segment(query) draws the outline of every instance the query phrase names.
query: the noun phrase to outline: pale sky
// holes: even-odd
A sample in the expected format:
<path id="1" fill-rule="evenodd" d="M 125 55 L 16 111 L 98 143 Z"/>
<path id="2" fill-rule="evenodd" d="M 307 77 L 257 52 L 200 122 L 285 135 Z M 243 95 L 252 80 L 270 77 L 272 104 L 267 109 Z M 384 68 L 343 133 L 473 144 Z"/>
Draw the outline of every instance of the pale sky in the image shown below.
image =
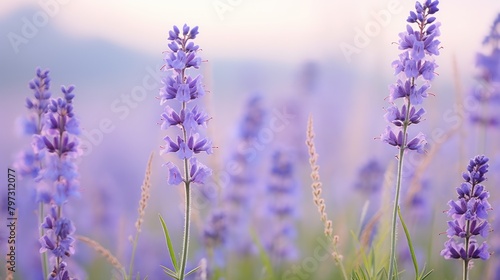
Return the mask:
<path id="1" fill-rule="evenodd" d="M 0 18 L 6 17 L 17 9 L 27 6 L 32 6 L 40 12 L 46 11 L 45 7 L 57 4 L 56 10 L 51 16 L 48 22 L 69 35 L 77 37 L 101 38 L 126 47 L 154 54 L 166 49 L 166 38 L 169 30 L 173 24 L 199 25 L 201 33 L 198 42 L 207 53 L 214 57 L 263 58 L 272 60 L 295 59 L 321 59 L 326 56 L 342 58 L 343 54 L 339 46 L 343 43 L 352 44 L 357 30 L 363 30 L 371 23 L 376 23 L 374 15 L 386 11 L 391 3 L 396 1 L 401 12 L 392 15 L 386 26 L 380 26 L 380 32 L 373 36 L 364 56 L 379 56 L 378 48 L 391 48 L 390 43 L 397 40 L 397 34 L 404 30 L 405 20 L 409 11 L 413 6 L 414 1 L 380 0 L 329 1 L 325 0 L 300 1 L 270 0 L 203 0 L 195 1 L 147 0 L 143 1 L 123 0 L 91 1 L 67 0 L 2 0 L 0 4 Z M 500 0 L 484 0 L 474 1 L 456 0 L 454 1 L 441 1 L 437 20 L 442 22 L 442 46 L 448 51 L 447 55 L 464 53 L 468 57 L 475 53 L 488 28 L 500 9 Z M 20 33 L 23 22 L 19 18 L 19 28 L 11 32 Z M 466 65 L 472 62 L 470 57 L 466 59 Z"/>
<path id="2" fill-rule="evenodd" d="M 270 61 L 293 61 L 333 59 L 351 67 L 360 67 L 360 72 L 368 70 L 362 66 L 367 63 L 375 63 L 383 57 L 397 57 L 398 50 L 392 43 L 398 40 L 397 34 L 404 30 L 409 10 L 413 10 L 414 1 L 376 0 L 333 1 L 329 0 L 303 1 L 279 0 L 204 0 L 188 1 L 154 0 L 137 1 L 131 0 L 83 1 L 73 0 L 1 0 L 0 5 L 0 19 L 6 17 L 22 7 L 30 6 L 36 9 L 32 17 L 39 13 L 48 13 L 50 17 L 48 24 L 75 38 L 97 38 L 107 40 L 120 46 L 156 55 L 166 49 L 168 31 L 175 25 L 187 24 L 200 26 L 200 34 L 197 42 L 203 49 L 203 57 L 234 59 L 264 59 Z M 468 68 L 473 65 L 475 55 L 492 22 L 500 11 L 500 0 L 484 0 L 474 1 L 456 0 L 452 1 L 441 1 L 437 19 L 442 23 L 440 39 L 444 48 L 440 59 L 449 65 L 455 55 L 458 59 L 459 68 Z M 340 46 L 344 43 L 355 47 L 355 39 L 361 29 L 362 32 L 375 25 L 376 33 L 368 36 L 368 45 L 361 48 L 347 60 Z M 398 6 L 397 13 L 389 13 L 390 17 L 386 23 L 377 22 L 376 16 L 387 12 L 394 3 Z M 23 22 L 20 17 L 17 29 L 10 31 L 20 35 Z M 392 60 L 387 58 L 381 61 Z"/>

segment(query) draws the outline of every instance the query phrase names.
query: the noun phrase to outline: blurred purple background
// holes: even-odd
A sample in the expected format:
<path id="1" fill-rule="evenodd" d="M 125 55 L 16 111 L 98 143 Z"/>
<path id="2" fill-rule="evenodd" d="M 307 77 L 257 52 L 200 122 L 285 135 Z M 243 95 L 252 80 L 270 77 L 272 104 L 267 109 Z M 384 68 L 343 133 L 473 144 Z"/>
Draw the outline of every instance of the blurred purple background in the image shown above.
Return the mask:
<path id="1" fill-rule="evenodd" d="M 197 73 L 203 74 L 208 96 L 204 101 L 212 118 L 208 131 L 217 147 L 212 165 L 216 175 L 225 173 L 224 161 L 230 156 L 245 104 L 252 94 L 259 92 L 270 115 L 285 111 L 293 115 L 284 132 L 276 132 L 260 153 L 271 154 L 271 147 L 302 145 L 305 136 L 307 115 L 312 114 L 315 119 L 316 142 L 324 185 L 336 185 L 337 189 L 324 189 L 329 204 L 342 206 L 350 202 L 338 194 L 339 190 L 351 188 L 362 165 L 372 158 L 390 161 L 396 151 L 375 139 L 386 127 L 383 117 L 389 85 L 395 81 L 390 63 L 398 57 L 398 33 L 404 30 L 413 1 L 356 0 L 337 3 L 330 1 L 172 1 L 7 1 L 0 2 L 0 94 L 3 107 L 0 113 L 3 135 L 0 146 L 3 171 L 11 165 L 17 153 L 29 145 L 30 140 L 18 134 L 16 123 L 26 112 L 24 101 L 31 93 L 27 86 L 37 66 L 51 70 L 53 96 L 59 96 L 59 85 L 75 84 L 75 111 L 81 122 L 86 149 L 80 165 L 82 199 L 74 203 L 73 214 L 81 216 L 78 234 L 88 235 L 109 243 L 115 252 L 132 231 L 146 162 L 150 152 L 155 152 L 153 173 L 152 200 L 145 226 L 156 232 L 148 235 L 156 238 L 163 245 L 156 217 L 157 212 L 163 213 L 171 228 L 182 228 L 180 189 L 166 186 L 166 169 L 160 167 L 164 161 L 158 154 L 164 133 L 157 124 L 162 110 L 156 97 L 160 86 L 159 78 L 168 74 L 159 71 L 167 44 L 168 30 L 174 25 L 198 25 L 200 33 L 196 41 L 201 48 L 200 56 L 206 60 Z M 466 94 L 474 85 L 474 58 L 492 22 L 500 11 L 498 0 L 460 1 L 441 2 L 438 19 L 441 23 L 441 54 L 437 59 L 439 75 L 432 84 L 433 96 L 426 101 L 427 119 L 419 129 L 427 133 L 436 129 L 447 131 L 457 123 L 444 117 L 451 112 L 462 123 L 468 123 L 455 108 L 461 101 L 459 93 Z M 443 147 L 429 169 L 434 172 L 445 169 L 455 176 L 435 176 L 433 185 L 459 183 L 458 171 L 465 167 L 466 160 L 477 153 L 475 139 L 469 132 L 461 137 L 453 136 Z M 304 157 L 300 165 L 302 180 L 302 217 L 315 211 L 310 199 L 307 162 Z M 489 158 L 498 158 L 498 147 L 490 142 Z M 438 196 L 450 197 L 449 188 L 436 189 Z M 463 131 L 474 132 L 473 128 L 466 127 Z M 460 149 L 460 143 L 466 143 L 466 149 Z M 180 232 L 176 232 L 173 238 L 180 238 Z"/>

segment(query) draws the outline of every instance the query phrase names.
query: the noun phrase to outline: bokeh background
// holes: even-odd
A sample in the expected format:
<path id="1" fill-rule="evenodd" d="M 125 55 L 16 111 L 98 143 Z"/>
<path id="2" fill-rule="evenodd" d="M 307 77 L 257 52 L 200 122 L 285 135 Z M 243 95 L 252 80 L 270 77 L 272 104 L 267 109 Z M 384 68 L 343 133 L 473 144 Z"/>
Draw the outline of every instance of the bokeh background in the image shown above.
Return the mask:
<path id="1" fill-rule="evenodd" d="M 18 122 L 27 113 L 23 101 L 32 94 L 26 84 L 34 77 L 36 67 L 51 69 L 53 95 L 58 97 L 60 85 L 74 84 L 76 88 L 75 109 L 83 129 L 84 154 L 80 161 L 81 198 L 71 202 L 68 212 L 76 221 L 78 234 L 89 236 L 108 246 L 116 255 L 127 256 L 127 237 L 132 234 L 144 171 L 149 154 L 155 153 L 153 173 L 152 197 L 139 247 L 142 257 L 150 260 L 136 264 L 147 274 L 154 275 L 159 271 L 155 258 L 163 258 L 159 263 L 166 264 L 167 253 L 156 214 L 161 212 L 170 226 L 174 239 L 180 240 L 182 225 L 182 192 L 166 185 L 167 171 L 160 166 L 167 158 L 158 155 L 163 133 L 158 124 L 162 108 L 156 98 L 160 82 L 163 53 L 167 48 L 168 31 L 175 25 L 198 25 L 200 33 L 196 41 L 202 50 L 200 54 L 205 61 L 197 73 L 202 74 L 208 94 L 203 103 L 212 117 L 207 132 L 217 147 L 210 161 L 218 187 L 222 186 L 226 162 L 234 151 L 246 103 L 252 96 L 259 95 L 269 118 L 283 111 L 292 115 L 284 130 L 276 132 L 257 151 L 261 165 L 257 174 L 259 183 L 265 184 L 272 152 L 278 148 L 299 150 L 296 165 L 298 183 L 297 216 L 299 259 L 309 255 L 315 236 L 321 235 L 321 225 L 311 198 L 304 142 L 307 116 L 311 114 L 315 119 L 316 140 L 327 208 L 337 231 L 350 247 L 350 231 L 358 219 L 366 198 L 352 189 L 360 179 L 359 170 L 372 159 L 377 159 L 386 168 L 394 160 L 395 150 L 376 139 L 386 126 L 383 116 L 389 84 L 396 82 L 390 63 L 398 57 L 398 33 L 404 30 L 409 10 L 413 9 L 414 1 L 366 0 L 344 1 L 218 0 L 199 1 L 145 1 L 9 0 L 0 2 L 0 121 L 2 125 L 1 165 L 4 170 L 13 165 L 18 153 L 29 146 L 30 139 L 21 135 Z M 468 159 L 480 152 L 487 152 L 498 175 L 499 167 L 498 133 L 492 129 L 484 147 L 477 141 L 478 129 L 468 123 L 467 114 L 459 109 L 470 89 L 476 86 L 475 55 L 485 50 L 481 44 L 500 9 L 500 2 L 493 0 L 468 1 L 442 1 L 437 17 L 441 24 L 441 55 L 436 58 L 439 73 L 432 85 L 432 95 L 424 104 L 427 110 L 426 121 L 418 128 L 426 134 L 436 130 L 453 131 L 433 156 L 423 176 L 430 181 L 426 198 L 435 221 L 426 233 L 436 246 L 427 254 L 438 260 L 446 228 L 444 211 Z M 29 268 L 36 256 L 36 220 L 27 183 L 19 180 L 18 198 L 20 210 L 18 269 L 25 279 L 31 279 Z M 89 249 L 80 244 L 76 250 L 83 252 L 78 260 L 83 277 L 91 277 L 93 271 L 106 271 L 107 266 Z M 195 215 L 194 240 L 201 235 L 204 219 L 212 204 L 202 204 Z M 193 247 L 192 262 L 203 255 L 200 241 Z M 489 185 L 493 201 L 500 202 L 495 185 Z M 497 174 L 492 173 L 490 181 L 498 186 Z M 331 268 L 323 263 L 322 270 L 326 276 Z M 459 267 L 458 263 L 447 262 L 448 268 Z M 452 121 L 447 118 L 450 114 L 457 117 Z"/>

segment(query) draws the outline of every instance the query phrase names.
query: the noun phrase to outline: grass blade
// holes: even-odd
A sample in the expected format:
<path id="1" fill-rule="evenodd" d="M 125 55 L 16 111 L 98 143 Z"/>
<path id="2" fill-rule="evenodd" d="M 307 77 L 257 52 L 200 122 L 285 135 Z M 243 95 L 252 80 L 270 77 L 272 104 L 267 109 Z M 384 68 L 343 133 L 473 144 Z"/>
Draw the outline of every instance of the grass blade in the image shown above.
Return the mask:
<path id="1" fill-rule="evenodd" d="M 173 278 L 174 279 L 178 280 L 179 278 L 176 273 L 167 267 L 166 267 L 162 265 L 160 265 L 166 274 Z"/>
<path id="2" fill-rule="evenodd" d="M 166 224 L 164 220 L 160 214 L 159 213 L 159 218 L 163 229 L 166 241 L 167 246 L 169 251 L 171 261 L 172 261 L 173 266 L 176 271 L 178 270 L 178 265 L 174 250 L 170 237 Z"/>
<path id="3" fill-rule="evenodd" d="M 430 277 L 430 275 L 433 271 L 434 270 L 430 270 L 430 271 L 425 274 L 426 275 L 421 276 L 421 278 L 419 279 L 423 280 L 427 278 L 429 275 Z"/>
<path id="4" fill-rule="evenodd" d="M 258 249 L 258 253 L 263 265 L 266 270 L 266 274 L 267 272 L 269 277 L 265 278 L 267 279 L 274 279 L 275 275 L 274 276 L 274 271 L 271 259 L 269 255 L 264 248 L 257 235 L 255 231 L 252 230 L 250 233 L 252 241 L 256 244 Z"/>
<path id="5" fill-rule="evenodd" d="M 193 269 L 187 273 L 186 274 L 185 276 L 187 276 L 193 273 L 202 267 L 200 266 L 197 267 Z"/>
<path id="6" fill-rule="evenodd" d="M 413 263 L 415 271 L 416 279 L 420 278 L 419 277 L 419 272 L 418 263 L 415 254 L 411 239 L 410 234 L 406 225 L 401 214 L 401 212 L 399 206 L 398 207 L 398 212 L 399 218 L 403 227 L 405 234 L 405 235 L 407 239 L 408 245 Z"/>

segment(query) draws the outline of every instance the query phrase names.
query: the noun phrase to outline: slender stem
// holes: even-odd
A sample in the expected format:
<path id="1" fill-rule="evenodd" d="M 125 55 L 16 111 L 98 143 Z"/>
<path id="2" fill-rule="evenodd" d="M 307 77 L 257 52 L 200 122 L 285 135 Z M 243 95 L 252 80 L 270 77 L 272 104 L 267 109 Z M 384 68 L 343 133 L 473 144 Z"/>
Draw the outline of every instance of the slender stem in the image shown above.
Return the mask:
<path id="1" fill-rule="evenodd" d="M 391 235 L 390 258 L 388 279 L 391 280 L 395 272 L 396 239 L 397 223 L 397 215 L 399 206 L 400 188 L 401 190 L 402 173 L 404 158 L 404 152 L 406 147 L 407 139 L 407 130 L 409 125 L 408 123 L 410 107 L 410 101 L 408 97 L 405 121 L 403 125 L 403 141 L 399 150 L 398 163 L 397 175 L 396 182 L 396 189 L 393 208 L 391 230 Z"/>
<path id="2" fill-rule="evenodd" d="M 469 261 L 468 260 L 464 260 L 463 265 L 463 280 L 468 280 L 468 265 Z"/>
<path id="3" fill-rule="evenodd" d="M 48 276 L 48 265 L 47 252 L 43 252 L 41 255 L 41 260 L 43 275 L 44 278 Z M 43 224 L 44 218 L 44 204 L 43 202 L 39 202 L 39 223 L 40 225 Z M 43 237 L 45 233 L 43 227 L 40 226 L 40 233 L 39 231 L 40 237 Z"/>
<path id="4" fill-rule="evenodd" d="M 402 168 L 403 164 L 404 149 L 400 148 L 398 167 L 397 181 L 396 186 L 396 190 L 394 202 L 392 219 L 391 228 L 391 241 L 390 262 L 388 278 L 389 280 L 393 278 L 394 268 L 395 264 L 396 242 L 397 217 L 397 211 L 399 203 L 399 199 L 400 193 Z"/>
<path id="5" fill-rule="evenodd" d="M 139 231 L 137 230 L 134 237 L 132 251 L 131 258 L 129 266 L 129 271 L 126 279 L 132 279 L 133 267 L 134 263 L 135 255 L 137 244 L 138 237 L 139 235 Z"/>
<path id="6" fill-rule="evenodd" d="M 59 274 L 59 270 L 61 262 L 62 262 L 62 258 L 61 257 L 57 257 L 56 260 L 56 269 L 58 274 Z M 57 206 L 57 220 L 59 220 L 61 218 L 62 214 L 62 206 Z M 60 238 L 61 237 L 57 236 L 56 243 L 56 247 L 59 247 L 60 242 Z"/>
<path id="7" fill-rule="evenodd" d="M 188 253 L 189 242 L 190 222 L 191 201 L 190 184 L 190 175 L 188 163 L 188 158 L 184 159 L 184 163 L 185 193 L 185 220 L 183 242 L 183 246 L 181 256 L 181 261 L 179 275 L 179 280 L 183 280 L 185 276 L 185 271 Z M 185 126 L 182 127 L 184 142 L 187 143 L 188 141 L 188 137 L 187 132 Z M 185 68 L 181 72 L 181 80 L 184 81 L 185 75 Z M 182 109 L 186 109 L 187 103 L 182 101 Z M 184 47 L 185 41 L 183 44 L 183 49 Z"/>
<path id="8" fill-rule="evenodd" d="M 469 252 L 470 232 L 470 220 L 466 220 L 466 231 L 465 244 L 466 260 L 464 260 L 463 265 L 463 280 L 468 280 L 469 264 L 470 259 L 469 258 L 468 252 Z M 471 193 L 473 192 L 474 188 L 473 186 Z"/>
<path id="9" fill-rule="evenodd" d="M 42 267 L 43 275 L 44 278 L 48 276 L 48 263 L 47 252 L 43 252 L 41 255 L 41 263 Z M 44 223 L 44 205 L 43 201 L 39 201 L 39 222 L 38 224 L 40 225 Z M 43 112 L 39 111 L 38 113 L 37 124 L 37 130 L 36 134 L 41 136 L 42 124 L 42 116 Z M 41 239 L 45 234 L 45 230 L 40 226 L 39 234 Z M 42 162 L 39 162 L 39 167 L 41 171 L 43 168 Z"/>
<path id="10" fill-rule="evenodd" d="M 179 280 L 183 280 L 185 276 L 185 271 L 187 259 L 189 242 L 190 220 L 190 213 L 191 209 L 190 205 L 191 201 L 190 196 L 191 196 L 190 191 L 190 185 L 188 180 L 185 185 L 185 223 L 184 227 L 183 246 L 181 258 L 181 262 L 179 274 Z M 185 160 L 186 164 L 187 166 L 187 160 Z"/>
<path id="11" fill-rule="evenodd" d="M 469 261 L 468 259 L 463 261 L 463 277 L 462 279 L 464 280 L 468 280 L 468 276 L 469 268 L 468 270 L 469 265 Z M 468 250 L 468 240 L 466 242 L 466 250 Z M 467 239 L 469 238 L 465 238 Z"/>
<path id="12" fill-rule="evenodd" d="M 337 263 L 340 267 L 340 269 L 344 278 L 344 280 L 349 280 L 349 279 L 347 275 L 346 270 L 341 259 L 339 259 L 338 258 Z M 334 248 L 333 248 L 335 253 L 337 253 L 337 246 L 333 240 L 333 236 L 332 239 L 332 243 Z"/>
<path id="13" fill-rule="evenodd" d="M 183 240 L 183 245 L 181 255 L 181 260 L 180 269 L 178 272 L 179 280 L 184 280 L 188 253 L 189 245 L 190 223 L 191 202 L 190 183 L 190 175 L 188 163 L 188 159 L 186 157 L 184 160 L 184 167 L 185 199 L 185 220 Z M 183 51 L 186 51 L 186 43 L 189 37 L 185 36 L 181 41 L 181 47 Z M 184 144 L 188 142 L 188 137 L 186 129 L 183 125 L 182 128 Z M 185 67 L 180 73 L 182 83 L 186 82 L 185 81 Z M 185 110 L 187 106 L 187 102 L 182 102 L 182 109 Z"/>

